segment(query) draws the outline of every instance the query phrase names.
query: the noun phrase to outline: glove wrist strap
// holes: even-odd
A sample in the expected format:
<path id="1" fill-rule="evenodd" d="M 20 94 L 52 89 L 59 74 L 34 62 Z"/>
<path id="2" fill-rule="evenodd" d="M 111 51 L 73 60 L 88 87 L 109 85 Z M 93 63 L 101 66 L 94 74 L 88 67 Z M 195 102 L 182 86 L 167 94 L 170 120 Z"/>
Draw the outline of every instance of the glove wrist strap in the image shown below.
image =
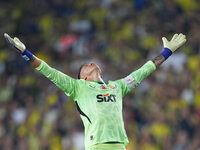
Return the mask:
<path id="1" fill-rule="evenodd" d="M 33 59 L 33 54 L 29 51 L 26 49 L 22 54 L 21 52 L 21 56 L 27 61 L 29 61 Z"/>
<path id="2" fill-rule="evenodd" d="M 165 47 L 162 53 L 160 53 L 165 59 L 165 61 L 168 57 L 172 55 L 172 51 L 170 49 L 166 48 Z"/>

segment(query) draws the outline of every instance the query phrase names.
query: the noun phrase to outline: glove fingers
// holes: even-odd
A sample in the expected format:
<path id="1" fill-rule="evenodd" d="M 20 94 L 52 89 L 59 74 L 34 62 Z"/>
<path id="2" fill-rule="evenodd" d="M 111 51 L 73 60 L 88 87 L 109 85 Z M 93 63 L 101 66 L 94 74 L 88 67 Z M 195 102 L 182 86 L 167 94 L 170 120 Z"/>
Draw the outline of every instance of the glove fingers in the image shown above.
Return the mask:
<path id="1" fill-rule="evenodd" d="M 4 33 L 4 36 L 9 43 L 14 44 L 13 39 L 6 33 Z"/>
<path id="2" fill-rule="evenodd" d="M 6 33 L 4 33 L 4 37 L 6 38 L 10 38 L 10 36 Z"/>
<path id="3" fill-rule="evenodd" d="M 183 44 L 188 40 L 184 39 L 179 43 L 179 47 L 183 45 Z"/>
<path id="4" fill-rule="evenodd" d="M 175 41 L 179 41 L 183 36 L 183 35 L 184 34 L 180 33 L 175 40 Z"/>
<path id="5" fill-rule="evenodd" d="M 179 47 L 183 45 L 186 41 L 185 37 L 186 39 L 186 36 L 182 34 L 181 33 L 177 39 L 177 42 L 179 46 Z"/>
<path id="6" fill-rule="evenodd" d="M 171 40 L 172 41 L 174 41 L 178 36 L 177 32 L 176 35 L 175 33 Z"/>
<path id="7" fill-rule="evenodd" d="M 16 36 L 14 39 L 14 41 L 21 42 Z"/>
<path id="8" fill-rule="evenodd" d="M 4 37 L 6 38 L 11 37 L 6 33 L 4 33 Z"/>
<path id="9" fill-rule="evenodd" d="M 187 38 L 186 37 L 185 35 L 182 35 L 179 40 L 183 40 Z"/>
<path id="10" fill-rule="evenodd" d="M 16 37 L 15 36 L 14 40 L 16 47 L 23 52 L 25 49 L 26 48 L 24 44 Z"/>
<path id="11" fill-rule="evenodd" d="M 14 38 L 14 39 L 10 37 L 7 33 L 4 33 L 4 36 L 5 38 L 11 45 L 13 47 L 16 49 L 18 53 L 22 53 L 24 51 L 21 49 L 25 49 L 25 48 L 24 44 L 23 46 L 22 44 L 19 40 L 19 38 L 17 41 L 17 38 Z M 21 47 L 18 45 L 22 45 Z"/>
<path id="12" fill-rule="evenodd" d="M 162 37 L 162 39 L 164 46 L 165 46 L 168 41 L 166 38 L 167 37 Z"/>
<path id="13" fill-rule="evenodd" d="M 22 42 L 16 37 L 15 36 L 14 41 L 16 44 L 21 44 Z"/>

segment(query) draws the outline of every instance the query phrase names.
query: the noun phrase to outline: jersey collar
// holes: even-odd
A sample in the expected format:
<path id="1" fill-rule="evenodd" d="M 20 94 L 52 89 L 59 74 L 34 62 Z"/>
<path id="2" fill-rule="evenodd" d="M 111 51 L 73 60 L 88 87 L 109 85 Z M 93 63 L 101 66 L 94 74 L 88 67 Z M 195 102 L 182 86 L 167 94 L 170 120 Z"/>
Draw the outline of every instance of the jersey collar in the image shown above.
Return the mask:
<path id="1" fill-rule="evenodd" d="M 104 84 L 104 82 L 100 81 L 90 81 L 93 82 L 100 84 Z"/>

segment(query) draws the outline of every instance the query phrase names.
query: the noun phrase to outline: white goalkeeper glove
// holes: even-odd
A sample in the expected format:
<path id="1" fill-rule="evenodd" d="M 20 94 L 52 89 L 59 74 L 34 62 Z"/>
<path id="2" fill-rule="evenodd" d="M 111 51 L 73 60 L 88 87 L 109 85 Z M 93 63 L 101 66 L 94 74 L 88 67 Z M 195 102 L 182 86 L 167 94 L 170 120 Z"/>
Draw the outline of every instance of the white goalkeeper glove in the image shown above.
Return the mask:
<path id="1" fill-rule="evenodd" d="M 18 53 L 20 53 L 23 58 L 27 61 L 32 60 L 34 59 L 34 55 L 26 49 L 26 46 L 16 37 L 12 38 L 6 33 L 4 33 L 4 35 L 5 39 L 9 42 L 11 46 L 15 48 Z"/>
<path id="2" fill-rule="evenodd" d="M 162 39 L 164 47 L 164 49 L 162 53 L 160 53 L 165 59 L 165 60 L 171 55 L 173 55 L 171 54 L 177 50 L 175 49 L 177 49 L 183 45 L 186 41 L 186 36 L 181 33 L 179 34 L 175 34 L 169 42 L 166 38 L 167 37 L 163 37 Z"/>
<path id="3" fill-rule="evenodd" d="M 167 40 L 166 37 L 163 37 L 162 39 L 164 47 L 164 48 L 168 48 L 169 49 L 173 52 L 177 51 L 175 50 L 177 49 L 183 45 L 186 41 L 186 36 L 181 33 L 179 34 L 174 34 L 174 35 L 170 41 Z"/>
<path id="4" fill-rule="evenodd" d="M 24 44 L 16 37 L 14 37 L 14 39 L 10 37 L 7 33 L 4 33 L 4 36 L 6 39 L 11 45 L 13 47 L 17 50 L 18 53 L 23 53 L 24 52 L 26 48 Z"/>

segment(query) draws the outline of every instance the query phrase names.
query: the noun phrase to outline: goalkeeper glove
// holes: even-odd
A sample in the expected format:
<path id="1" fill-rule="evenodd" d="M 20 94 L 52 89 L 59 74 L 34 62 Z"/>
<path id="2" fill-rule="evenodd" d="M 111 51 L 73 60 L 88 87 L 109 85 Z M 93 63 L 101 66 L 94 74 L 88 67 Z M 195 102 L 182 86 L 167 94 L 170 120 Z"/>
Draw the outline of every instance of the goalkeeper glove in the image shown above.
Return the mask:
<path id="1" fill-rule="evenodd" d="M 18 53 L 20 53 L 23 58 L 27 61 L 34 60 L 34 58 L 35 58 L 33 54 L 27 50 L 24 44 L 16 37 L 14 37 L 14 39 L 10 37 L 7 33 L 4 33 L 4 36 L 5 38 L 11 46 L 15 48 Z"/>
<path id="2" fill-rule="evenodd" d="M 166 37 L 163 37 L 162 39 L 164 47 L 164 51 L 160 54 L 163 55 L 165 58 L 166 59 L 174 52 L 186 42 L 186 36 L 181 33 L 179 34 L 174 34 L 174 35 L 170 41 L 167 40 Z"/>

